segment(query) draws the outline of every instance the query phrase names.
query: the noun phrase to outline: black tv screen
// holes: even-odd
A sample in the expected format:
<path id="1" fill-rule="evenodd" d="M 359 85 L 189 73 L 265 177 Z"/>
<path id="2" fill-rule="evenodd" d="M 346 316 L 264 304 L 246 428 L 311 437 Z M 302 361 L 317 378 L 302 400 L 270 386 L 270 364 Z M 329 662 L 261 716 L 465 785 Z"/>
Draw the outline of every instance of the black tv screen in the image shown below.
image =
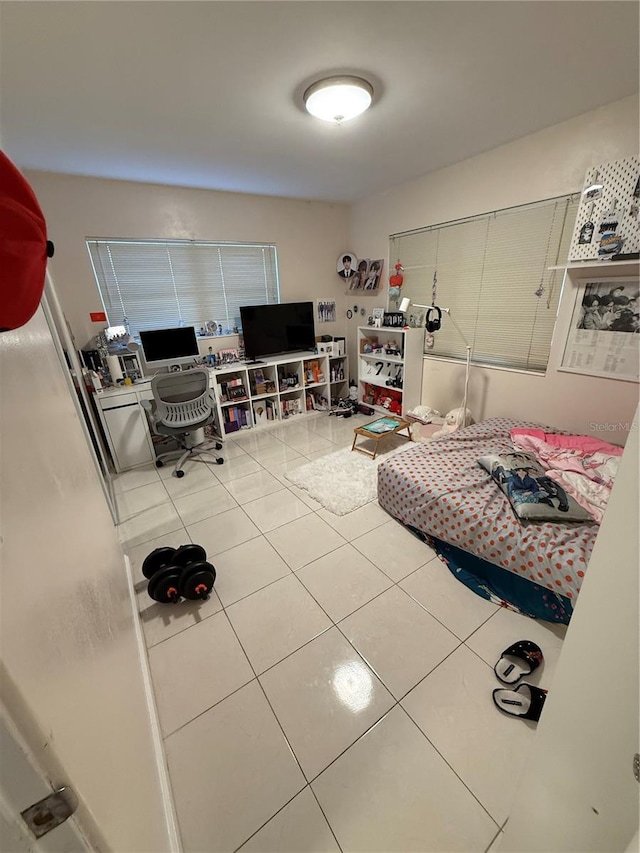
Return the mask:
<path id="1" fill-rule="evenodd" d="M 248 359 L 253 360 L 266 356 L 314 349 L 316 344 L 312 302 L 302 302 L 240 307 L 241 321 L 245 351 Z"/>
<path id="2" fill-rule="evenodd" d="M 168 329 L 140 331 L 140 338 L 144 356 L 146 362 L 167 361 L 175 359 L 198 356 L 198 346 L 194 327 L 181 327 Z"/>

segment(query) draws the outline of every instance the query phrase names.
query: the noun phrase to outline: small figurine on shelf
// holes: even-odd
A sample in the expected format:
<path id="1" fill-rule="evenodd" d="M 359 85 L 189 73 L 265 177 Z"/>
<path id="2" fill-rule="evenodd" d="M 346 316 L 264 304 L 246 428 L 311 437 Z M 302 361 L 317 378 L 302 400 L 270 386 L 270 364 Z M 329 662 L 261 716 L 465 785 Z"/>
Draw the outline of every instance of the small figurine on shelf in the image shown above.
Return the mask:
<path id="1" fill-rule="evenodd" d="M 209 346 L 208 350 L 208 354 L 205 356 L 204 360 L 208 367 L 212 367 L 212 368 L 216 366 L 217 360 L 216 356 L 213 352 L 213 348 Z"/>

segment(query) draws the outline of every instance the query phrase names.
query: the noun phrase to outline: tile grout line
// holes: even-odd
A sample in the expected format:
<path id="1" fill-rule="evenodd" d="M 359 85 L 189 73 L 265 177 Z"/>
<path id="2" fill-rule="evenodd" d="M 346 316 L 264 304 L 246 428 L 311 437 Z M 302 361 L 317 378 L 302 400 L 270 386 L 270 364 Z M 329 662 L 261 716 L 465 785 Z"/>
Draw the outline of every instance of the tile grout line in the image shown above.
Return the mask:
<path id="1" fill-rule="evenodd" d="M 398 705 L 419 731 L 447 765 L 454 774 L 474 798 L 494 823 L 499 827 L 498 823 L 479 799 L 450 763 L 430 739 L 423 730 L 400 703 L 410 691 L 406 691 L 408 692 L 398 701 L 385 683 L 373 667 L 371 667 L 364 657 L 360 653 L 350 640 L 344 633 L 338 624 L 335 623 L 330 616 L 322 606 L 315 598 L 312 593 L 308 591 L 316 603 L 329 619 L 332 623 L 331 627 L 335 627 L 348 644 L 352 647 L 358 656 L 372 671 L 380 683 L 394 701 L 393 705 L 389 708 L 370 726 L 355 740 L 350 744 L 324 768 L 309 781 L 310 785 L 349 749 L 392 711 Z M 463 643 L 461 640 L 456 647 L 447 655 L 445 659 L 454 653 Z M 422 681 L 429 675 L 444 661 L 440 661 L 421 681 Z M 323 634 L 327 633 L 332 628 L 327 628 L 313 639 L 316 639 Z M 282 727 L 275 711 L 269 702 L 271 708 L 279 723 Z M 288 657 L 300 650 L 298 649 L 291 653 Z M 304 645 L 307 645 L 314 640 L 310 640 Z M 306 775 L 303 770 L 303 774 L 307 779 Z M 416 685 L 410 689 L 413 690 Z M 260 681 L 259 676 L 257 681 Z M 302 584 L 305 589 L 304 584 Z M 277 664 L 272 665 L 276 666 Z"/>
<path id="2" fill-rule="evenodd" d="M 442 622 L 433 614 L 420 602 L 416 599 L 408 592 L 401 587 L 400 583 L 404 581 L 409 577 L 418 572 L 422 568 L 435 559 L 437 559 L 437 555 L 431 559 L 421 566 L 417 568 L 408 575 L 403 578 L 399 581 L 395 581 L 381 569 L 373 563 L 370 564 L 372 565 L 384 574 L 387 579 L 391 582 L 391 585 L 378 593 L 372 598 L 360 605 L 348 614 L 337 621 L 341 622 L 353 615 L 360 610 L 378 598 L 386 592 L 387 592 L 395 586 L 399 588 L 407 595 L 430 616 L 434 619 L 444 628 L 455 637 L 459 640 L 460 643 L 466 643 L 466 639 L 468 639 L 491 618 L 496 615 L 493 613 L 479 626 L 464 640 L 460 638 L 447 626 Z M 227 608 L 239 603 L 245 600 L 255 593 L 259 592 L 288 577 L 288 575 L 284 575 L 271 581 L 263 586 L 258 588 L 236 600 L 228 604 L 224 604 L 217 594 L 217 592 L 215 592 L 222 609 L 226 610 Z M 306 564 L 298 569 L 293 569 L 288 565 L 286 561 L 273 545 L 266 537 L 266 533 L 262 533 L 261 536 L 265 538 L 270 547 L 274 549 L 274 550 L 283 561 L 291 573 L 297 576 L 298 572 L 317 561 L 317 560 L 314 560 Z M 155 647 L 167 641 L 188 629 L 194 625 L 187 625 L 182 629 L 169 637 L 167 637 L 148 647 L 149 648 Z M 282 661 L 291 655 L 295 653 L 298 649 L 296 649 L 277 662 L 271 665 L 265 672 L 272 668 Z M 314 599 L 319 606 L 321 606 L 315 598 L 309 589 L 301 578 L 298 578 L 303 585 L 305 589 Z M 345 545 L 341 545 L 324 555 L 318 558 L 318 560 L 328 556 L 343 547 Z M 302 648 L 312 641 L 317 638 L 321 634 L 318 634 L 310 640 L 306 642 L 298 648 Z M 338 623 L 334 621 L 332 617 L 321 607 L 326 614 L 333 624 L 337 627 Z M 257 536 L 249 540 L 244 543 L 240 543 L 240 545 L 247 544 L 245 543 L 261 537 Z M 371 562 L 367 556 L 360 551 L 359 552 L 362 556 L 370 562 Z M 202 620 L 209 618 L 216 613 L 211 613 Z M 353 541 L 346 541 L 346 544 L 353 545 Z M 237 545 L 231 548 L 226 550 L 232 550 L 236 547 L 241 547 Z M 226 551 L 222 551 L 219 555 L 215 555 L 216 557 L 222 554 L 226 553 Z M 216 516 L 211 516 L 208 518 L 212 518 Z M 357 550 L 356 546 L 352 546 Z M 472 651 L 474 649 L 469 649 Z M 218 611 L 214 611 L 217 613 Z M 433 670 L 429 671 L 432 672 Z M 185 528 L 186 531 L 186 525 Z M 188 536 L 188 530 L 187 533 Z"/>
<path id="3" fill-rule="evenodd" d="M 456 771 L 447 759 L 437 747 L 429 738 L 415 720 L 411 716 L 404 706 L 398 703 L 404 713 L 418 729 L 423 735 L 429 743 L 460 781 L 488 816 L 498 829 L 500 829 L 500 824 L 491 814 L 487 808 L 460 775 Z"/>
<path id="4" fill-rule="evenodd" d="M 327 632 L 332 627 L 336 627 L 341 635 L 349 645 L 353 648 L 355 652 L 370 668 L 378 680 L 394 701 L 394 704 L 376 721 L 370 726 L 354 741 L 350 744 L 319 773 L 306 783 L 307 784 L 276 812 L 257 830 L 248 838 L 243 841 L 243 845 L 264 826 L 299 794 L 304 790 L 304 787 L 309 787 L 331 831 L 335 839 L 335 834 L 319 802 L 311 783 L 317 779 L 327 769 L 362 737 L 369 732 L 391 712 L 397 705 L 401 706 L 403 711 L 434 749 L 455 775 L 488 815 L 494 823 L 496 823 L 495 819 L 490 814 L 473 792 L 466 784 L 464 781 L 456 772 L 446 759 L 432 743 L 424 732 L 413 719 L 407 711 L 401 705 L 402 700 L 425 679 L 431 674 L 452 654 L 460 648 L 460 645 L 466 645 L 466 641 L 459 638 L 443 623 L 442 623 L 408 592 L 400 587 L 400 583 L 413 574 L 418 571 L 434 559 L 436 558 L 434 556 L 432 559 L 427 561 L 423 564 L 415 569 L 403 578 L 397 581 L 396 581 L 384 572 L 384 570 L 376 566 L 391 582 L 391 586 L 381 592 L 357 608 L 339 621 L 341 622 L 345 620 L 354 613 L 361 609 L 386 592 L 394 587 L 398 587 L 412 600 L 454 636 L 459 641 L 455 648 L 441 661 L 434 667 L 418 682 L 409 689 L 401 698 L 396 700 L 395 696 L 390 691 L 383 680 L 376 671 L 374 667 L 370 665 L 368 661 L 364 658 L 341 629 L 338 622 L 335 622 L 332 618 L 317 600 L 311 591 L 305 585 L 301 578 L 298 578 L 302 586 L 330 621 L 330 626 L 317 634 L 301 646 L 290 653 L 280 660 L 268 667 L 261 675 L 264 674 L 274 667 L 281 663 L 288 658 Z M 248 662 L 252 672 L 254 673 L 255 680 L 257 681 L 274 716 L 289 748 L 304 778 L 307 778 L 288 739 L 280 721 L 272 705 L 260 680 L 260 676 L 258 675 L 245 650 L 227 612 L 227 605 L 226 607 L 218 597 L 222 610 L 225 614 L 227 621 L 231 628 Z M 244 687 L 251 683 L 252 679 L 239 687 L 227 696 L 222 699 L 199 714 L 192 719 L 195 719 L 210 710 L 225 699 L 237 692 Z M 289 576 L 285 574 L 284 578 L 279 578 L 245 596 L 228 606 L 231 606 L 249 597 L 255 593 L 287 577 Z M 292 569 L 286 562 L 280 553 L 279 555 L 291 573 L 295 575 L 299 571 L 307 566 L 312 564 L 315 560 L 310 561 L 297 569 Z M 353 541 L 345 540 L 345 542 L 341 545 L 329 552 L 329 554 L 334 552 L 346 544 L 350 544 L 370 562 L 369 558 L 358 549 L 356 545 L 353 544 Z M 165 485 L 165 491 L 167 492 L 169 500 L 182 522 L 182 519 L 175 505 L 174 499 L 166 488 Z M 485 624 L 491 618 L 496 614 L 494 612 L 465 639 L 468 639 Z M 173 732 L 166 736 L 167 738 L 174 734 L 194 720 L 189 720 Z M 266 539 L 270 546 L 277 552 L 277 550 L 267 538 L 265 532 L 260 531 L 259 535 Z M 243 505 L 238 504 L 239 508 L 243 509 L 244 514 L 252 524 L 257 527 L 246 511 L 244 511 Z M 314 510 L 310 506 L 311 512 L 317 515 L 322 507 Z M 279 480 L 283 487 L 291 491 L 291 487 Z M 226 483 L 219 483 L 224 486 L 234 500 L 236 500 L 226 487 Z M 255 460 L 263 471 L 268 471 L 256 460 Z M 183 522 L 182 526 L 188 536 L 187 527 Z M 190 625 L 178 632 L 181 633 L 189 628 L 194 626 Z M 337 535 L 341 535 L 338 531 L 333 528 Z M 272 472 L 268 472 L 271 476 L 276 477 Z M 216 614 L 214 612 L 207 617 L 205 619 Z M 316 559 L 319 559 L 329 555 L 321 555 L 323 556 Z M 148 654 L 149 649 L 156 646 L 148 647 L 147 652 Z M 498 834 L 501 830 L 498 824 Z M 480 658 L 487 666 L 486 661 Z M 252 459 L 251 454 L 246 454 Z M 338 842 L 336 837 L 336 843 L 340 846 Z M 169 636 L 164 639 L 171 639 Z M 495 840 L 496 834 L 491 843 Z M 161 483 L 163 479 L 159 477 Z M 259 538 L 257 537 L 252 537 L 252 539 Z M 137 543 L 141 545 L 145 543 Z M 469 650 L 473 652 L 473 648 Z M 480 657 L 477 653 L 473 653 Z M 198 494 L 195 492 L 191 494 Z M 283 444 L 287 444 L 284 441 Z M 231 479 L 229 482 L 233 482 Z M 197 491 L 203 491 L 201 489 Z M 216 611 L 218 614 L 220 611 Z M 163 640 L 159 642 L 165 642 Z M 159 643 L 154 645 L 159 645 Z M 260 498 L 255 499 L 259 500 Z"/>
<path id="5" fill-rule="evenodd" d="M 232 630 L 255 676 L 255 678 L 269 708 L 275 719 L 289 750 L 306 784 L 289 800 L 277 811 L 260 827 L 255 831 L 258 832 L 277 814 L 307 787 L 310 787 L 307 777 L 279 719 L 278 715 L 275 711 L 262 683 L 241 641 L 229 616 L 225 611 L 225 615 Z M 335 834 L 328 820 L 327 824 L 335 839 Z M 250 836 L 243 841 L 243 846 L 253 836 Z M 322 810 L 323 815 L 326 820 L 326 816 Z M 340 850 L 342 849 L 338 843 Z"/>
<path id="6" fill-rule="evenodd" d="M 423 730 L 418 724 L 410 715 L 406 709 L 401 704 L 402 700 L 418 685 L 414 685 L 399 699 L 396 698 L 384 681 L 375 669 L 359 651 L 351 641 L 345 634 L 341 628 L 339 623 L 336 623 L 323 607 L 317 600 L 311 591 L 307 589 L 302 580 L 299 579 L 303 586 L 316 603 L 332 623 L 332 627 L 336 628 L 345 640 L 353 649 L 358 656 L 371 670 L 380 683 L 394 701 L 394 704 L 376 721 L 370 726 L 357 738 L 338 755 L 332 762 L 309 781 L 310 784 L 317 779 L 320 775 L 358 741 L 362 737 L 366 734 L 385 717 L 397 706 L 401 707 L 403 711 L 442 759 L 482 808 L 494 823 L 499 827 L 498 823 L 460 775 L 456 771 L 450 763 L 432 742 Z M 453 632 L 449 631 L 455 638 L 458 642 L 454 649 L 441 661 L 426 674 L 418 683 L 423 681 L 438 668 L 441 664 L 464 644 Z M 303 645 L 308 645 L 320 636 L 331 629 L 328 628 Z M 299 648 L 287 656 L 289 657 L 299 651 Z M 383 592 L 387 592 L 390 587 Z M 396 582 L 394 585 L 399 586 Z M 276 713 L 272 707 L 274 714 Z M 277 663 L 272 666 L 277 666 Z"/>
<path id="7" fill-rule="evenodd" d="M 501 835 L 503 830 L 499 827 L 497 832 L 496 832 L 488 846 L 485 849 L 484 853 L 488 853 L 488 852 L 491 848 L 491 847 L 495 842 L 497 838 Z"/>

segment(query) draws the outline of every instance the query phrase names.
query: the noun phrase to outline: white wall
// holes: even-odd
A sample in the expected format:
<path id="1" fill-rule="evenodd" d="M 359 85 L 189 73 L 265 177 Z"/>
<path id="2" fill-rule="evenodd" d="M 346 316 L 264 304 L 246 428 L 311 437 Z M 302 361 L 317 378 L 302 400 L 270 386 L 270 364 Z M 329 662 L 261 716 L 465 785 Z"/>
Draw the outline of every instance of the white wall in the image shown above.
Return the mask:
<path id="1" fill-rule="evenodd" d="M 347 205 L 306 201 L 81 177 L 26 170 L 26 175 L 45 213 L 49 238 L 56 244 L 54 275 L 62 306 L 80 348 L 105 325 L 91 323 L 88 312 L 103 310 L 85 244 L 85 237 L 155 238 L 274 243 L 277 247 L 282 301 L 301 301 L 335 297 L 339 304 L 338 322 L 317 325 L 317 334 L 345 334 L 343 302 L 345 287 L 336 274 L 336 259 L 345 248 Z"/>
<path id="2" fill-rule="evenodd" d="M 52 784 L 70 784 L 83 804 L 78 814 L 81 827 L 96 825 L 105 842 L 101 849 L 137 853 L 170 849 L 146 694 L 127 569 L 113 523 L 42 307 L 23 328 L 0 334 L 0 438 L 2 479 L 0 497 L 0 697 Z"/>
<path id="3" fill-rule="evenodd" d="M 354 253 L 371 257 L 387 257 L 390 234 L 582 190 L 585 172 L 591 165 L 638 154 L 638 97 L 629 97 L 384 192 L 358 201 L 351 207 L 347 239 Z M 517 372 L 473 367 L 470 385 L 470 407 L 476 418 L 508 415 L 532 420 L 582 433 L 591 433 L 590 422 L 631 422 L 638 400 L 637 384 L 557 372 L 563 341 L 560 327 L 566 328 L 573 303 L 572 287 L 565 287 L 561 303 L 547 376 L 533 376 Z M 422 402 L 444 411 L 462 404 L 464 369 L 459 365 L 426 358 L 424 362 Z M 625 435 L 612 433 L 602 437 L 623 445 Z M 382 295 L 370 299 L 372 304 L 385 304 Z"/>
<path id="4" fill-rule="evenodd" d="M 596 542 L 537 731 L 535 742 L 498 851 L 575 851 L 579 853 L 639 849 L 628 846 L 638 826 L 639 810 L 638 785 L 632 773 L 632 759 L 638 748 L 639 690 L 639 586 L 638 582 L 639 446 L 638 418 L 637 414 Z"/>

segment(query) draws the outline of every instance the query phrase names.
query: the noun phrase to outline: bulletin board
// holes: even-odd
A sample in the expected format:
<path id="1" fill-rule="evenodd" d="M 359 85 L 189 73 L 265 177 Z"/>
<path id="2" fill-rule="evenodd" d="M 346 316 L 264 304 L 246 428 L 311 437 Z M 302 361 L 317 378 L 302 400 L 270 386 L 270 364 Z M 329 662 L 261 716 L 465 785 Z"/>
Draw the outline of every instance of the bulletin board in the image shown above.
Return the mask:
<path id="1" fill-rule="evenodd" d="M 630 157 L 590 168 L 586 174 L 569 253 L 569 261 L 610 259 L 619 245 L 619 253 L 626 254 L 640 251 L 640 222 L 638 212 L 640 189 L 640 158 Z"/>

